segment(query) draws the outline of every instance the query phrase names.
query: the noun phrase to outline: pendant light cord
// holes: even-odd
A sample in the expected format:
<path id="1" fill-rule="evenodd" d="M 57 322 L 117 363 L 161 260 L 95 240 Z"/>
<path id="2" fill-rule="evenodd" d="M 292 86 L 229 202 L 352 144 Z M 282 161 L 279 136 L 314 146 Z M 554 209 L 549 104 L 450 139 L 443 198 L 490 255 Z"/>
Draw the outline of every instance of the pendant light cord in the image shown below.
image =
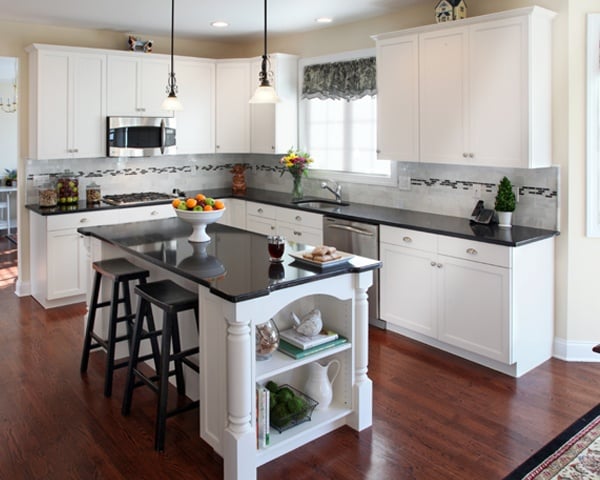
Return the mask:
<path id="1" fill-rule="evenodd" d="M 267 54 L 267 0 L 264 0 L 264 55 L 266 58 Z"/>
<path id="2" fill-rule="evenodd" d="M 172 0 L 172 5 L 171 26 L 171 76 L 173 75 L 174 71 L 174 6 L 175 0 Z"/>

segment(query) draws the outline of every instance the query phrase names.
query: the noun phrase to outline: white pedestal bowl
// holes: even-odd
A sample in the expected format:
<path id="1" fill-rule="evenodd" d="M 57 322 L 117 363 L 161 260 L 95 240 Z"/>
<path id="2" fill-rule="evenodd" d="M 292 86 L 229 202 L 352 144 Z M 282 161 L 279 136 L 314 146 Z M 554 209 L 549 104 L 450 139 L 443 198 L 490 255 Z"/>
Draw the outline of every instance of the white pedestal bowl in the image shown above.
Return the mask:
<path id="1" fill-rule="evenodd" d="M 175 209 L 177 216 L 182 220 L 192 225 L 193 231 L 188 240 L 191 242 L 208 242 L 211 240 L 206 231 L 206 226 L 209 224 L 214 223 L 221 218 L 226 209 L 224 208 L 219 210 L 205 211 L 199 211 Z"/>

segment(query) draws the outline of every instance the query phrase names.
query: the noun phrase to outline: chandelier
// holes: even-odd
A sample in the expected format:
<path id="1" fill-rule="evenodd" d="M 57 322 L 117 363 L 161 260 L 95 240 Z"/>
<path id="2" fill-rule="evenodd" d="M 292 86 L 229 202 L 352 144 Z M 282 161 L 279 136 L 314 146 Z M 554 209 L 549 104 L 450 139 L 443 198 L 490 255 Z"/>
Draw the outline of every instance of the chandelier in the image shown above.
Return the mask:
<path id="1" fill-rule="evenodd" d="M 0 96 L 0 108 L 2 112 L 8 113 L 12 113 L 16 112 L 17 106 L 17 60 L 15 57 L 14 66 L 13 93 L 12 102 L 9 96 L 5 98 Z"/>

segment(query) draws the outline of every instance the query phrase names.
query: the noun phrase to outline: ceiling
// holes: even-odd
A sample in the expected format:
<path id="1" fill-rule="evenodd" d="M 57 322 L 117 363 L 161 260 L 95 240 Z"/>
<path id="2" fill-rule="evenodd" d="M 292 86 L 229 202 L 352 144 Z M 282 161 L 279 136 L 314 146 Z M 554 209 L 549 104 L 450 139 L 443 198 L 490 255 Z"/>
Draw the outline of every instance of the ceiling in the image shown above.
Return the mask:
<path id="1" fill-rule="evenodd" d="M 0 21 L 11 21 L 69 27 L 110 30 L 135 34 L 166 36 L 170 34 L 171 1 L 167 0 L 15 0 L 1 2 Z M 434 6 L 435 0 L 269 0 L 268 5 L 268 32 L 278 34 L 300 32 L 353 22 L 368 18 L 393 13 L 409 5 L 427 2 Z M 202 39 L 211 38 L 215 40 L 233 40 L 261 36 L 263 29 L 264 2 L 259 0 L 175 0 L 175 36 Z M 230 27 L 217 29 L 209 24 L 218 19 L 229 23 Z M 320 17 L 330 17 L 334 22 L 327 24 L 316 24 L 315 19 Z"/>

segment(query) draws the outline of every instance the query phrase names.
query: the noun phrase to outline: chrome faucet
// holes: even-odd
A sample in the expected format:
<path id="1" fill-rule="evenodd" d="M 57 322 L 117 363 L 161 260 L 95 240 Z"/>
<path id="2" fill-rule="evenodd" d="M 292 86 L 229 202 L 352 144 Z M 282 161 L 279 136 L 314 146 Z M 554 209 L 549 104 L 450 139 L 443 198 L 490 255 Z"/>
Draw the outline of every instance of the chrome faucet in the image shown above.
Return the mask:
<path id="1" fill-rule="evenodd" d="M 321 184 L 321 188 L 329 191 L 333 194 L 335 195 L 336 202 L 338 203 L 342 203 L 342 195 L 341 197 L 342 190 L 342 186 L 338 183 L 332 180 L 328 180 L 335 185 L 335 190 L 330 187 L 327 182 L 322 182 Z"/>

